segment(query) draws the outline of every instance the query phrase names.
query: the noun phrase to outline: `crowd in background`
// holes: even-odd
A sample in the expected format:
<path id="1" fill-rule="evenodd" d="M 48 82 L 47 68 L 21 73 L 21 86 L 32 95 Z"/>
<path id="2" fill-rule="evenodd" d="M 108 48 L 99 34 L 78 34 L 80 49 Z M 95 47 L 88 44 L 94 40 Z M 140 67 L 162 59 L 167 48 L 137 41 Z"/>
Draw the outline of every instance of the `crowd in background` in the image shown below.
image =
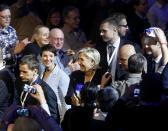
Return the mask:
<path id="1" fill-rule="evenodd" d="M 167 118 L 168 110 L 168 49 L 167 45 L 168 31 L 168 0 L 64 0 L 0 0 L 0 131 L 42 131 L 119 131 L 166 130 L 167 128 L 165 119 Z"/>

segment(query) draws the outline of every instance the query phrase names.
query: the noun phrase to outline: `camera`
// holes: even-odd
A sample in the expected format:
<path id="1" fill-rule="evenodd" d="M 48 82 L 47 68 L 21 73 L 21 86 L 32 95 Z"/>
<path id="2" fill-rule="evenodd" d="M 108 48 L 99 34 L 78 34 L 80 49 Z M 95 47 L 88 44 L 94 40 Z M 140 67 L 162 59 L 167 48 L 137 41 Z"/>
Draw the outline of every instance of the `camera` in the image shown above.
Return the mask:
<path id="1" fill-rule="evenodd" d="M 144 30 L 146 31 L 144 31 L 147 36 L 155 38 L 156 36 L 154 31 L 155 27 L 151 27 L 147 29 Z"/>
<path id="2" fill-rule="evenodd" d="M 26 117 L 30 115 L 28 114 L 30 114 L 28 109 L 26 108 L 19 108 L 19 110 L 18 108 L 16 112 L 18 116 L 23 117 L 21 116 L 26 116 Z"/>
<path id="3" fill-rule="evenodd" d="M 36 89 L 32 86 L 25 84 L 23 90 L 25 92 L 36 94 Z"/>

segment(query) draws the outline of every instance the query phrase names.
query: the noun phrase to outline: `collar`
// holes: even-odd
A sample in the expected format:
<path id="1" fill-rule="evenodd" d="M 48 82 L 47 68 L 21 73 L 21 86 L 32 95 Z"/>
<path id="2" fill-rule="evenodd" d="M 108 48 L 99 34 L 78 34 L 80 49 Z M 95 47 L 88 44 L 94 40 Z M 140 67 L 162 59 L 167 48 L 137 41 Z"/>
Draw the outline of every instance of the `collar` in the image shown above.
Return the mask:
<path id="1" fill-rule="evenodd" d="M 30 85 L 32 85 L 38 83 L 38 79 L 39 75 L 37 74 L 36 74 L 33 79 L 33 80 Z"/>
<path id="2" fill-rule="evenodd" d="M 0 70 L 2 70 L 6 67 L 4 65 L 0 67 Z"/>
<path id="3" fill-rule="evenodd" d="M 131 77 L 136 78 L 141 78 L 141 75 L 143 74 L 139 73 L 129 73 L 128 76 L 129 78 L 133 78 Z"/>
<path id="4" fill-rule="evenodd" d="M 8 28 L 9 27 L 4 27 L 6 28 L 0 28 L 0 32 L 8 34 L 9 33 Z"/>
<path id="5" fill-rule="evenodd" d="M 153 59 L 155 62 L 155 63 L 159 63 L 162 57 L 162 54 L 160 54 L 157 58 Z"/>
<path id="6" fill-rule="evenodd" d="M 120 37 L 119 37 L 116 42 L 113 43 L 109 42 L 108 41 L 108 46 L 112 46 L 116 48 L 118 48 L 120 44 Z"/>

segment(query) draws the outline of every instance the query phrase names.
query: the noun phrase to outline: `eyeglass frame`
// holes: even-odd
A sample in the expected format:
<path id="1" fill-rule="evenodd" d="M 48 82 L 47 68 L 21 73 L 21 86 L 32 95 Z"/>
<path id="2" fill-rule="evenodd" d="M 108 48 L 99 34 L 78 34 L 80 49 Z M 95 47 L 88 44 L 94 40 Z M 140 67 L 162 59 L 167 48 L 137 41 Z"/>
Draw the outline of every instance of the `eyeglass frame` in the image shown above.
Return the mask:
<path id="1" fill-rule="evenodd" d="M 9 16 L 0 16 L 1 19 L 11 19 L 11 15 L 7 15 Z"/>

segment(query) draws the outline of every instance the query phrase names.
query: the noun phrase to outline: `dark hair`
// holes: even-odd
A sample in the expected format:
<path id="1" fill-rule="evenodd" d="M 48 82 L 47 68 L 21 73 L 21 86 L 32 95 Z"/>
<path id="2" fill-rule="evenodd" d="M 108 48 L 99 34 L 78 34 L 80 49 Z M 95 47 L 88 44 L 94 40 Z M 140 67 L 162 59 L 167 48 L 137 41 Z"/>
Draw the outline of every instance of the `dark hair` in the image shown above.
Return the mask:
<path id="1" fill-rule="evenodd" d="M 135 54 L 129 57 L 128 62 L 128 71 L 131 73 L 142 73 L 143 70 L 145 65 L 146 60 L 144 56 L 142 54 L 138 53 L 136 54 Z"/>
<path id="2" fill-rule="evenodd" d="M 116 20 L 119 25 L 121 21 L 121 20 L 126 19 L 126 15 L 123 14 L 123 13 L 115 12 L 117 13 L 113 13 L 109 16 L 112 18 Z"/>
<path id="3" fill-rule="evenodd" d="M 56 27 L 60 27 L 62 23 L 62 20 L 61 13 L 60 9 L 56 8 L 52 8 L 49 12 L 48 14 L 46 23 L 47 27 L 49 27 L 51 29 Z M 51 20 L 50 20 L 52 15 L 56 13 L 59 13 L 60 15 L 60 23 L 57 25 L 56 26 L 52 25 Z"/>
<path id="4" fill-rule="evenodd" d="M 42 130 L 38 122 L 33 119 L 26 117 L 20 117 L 18 118 L 17 118 L 14 124 L 13 131 L 41 131 Z"/>
<path id="5" fill-rule="evenodd" d="M 69 13 L 70 12 L 74 10 L 78 10 L 79 9 L 74 6 L 68 6 L 64 8 L 62 14 L 64 20 L 68 15 Z"/>
<path id="6" fill-rule="evenodd" d="M 45 51 L 47 51 L 52 52 L 56 57 L 56 49 L 50 44 L 46 44 L 48 45 L 44 45 L 41 49 L 41 55 L 42 57 L 42 53 Z"/>
<path id="7" fill-rule="evenodd" d="M 108 23 L 108 24 L 117 28 L 118 28 L 119 24 L 117 20 L 113 17 L 109 17 L 105 19 L 101 22 L 101 24 Z"/>
<path id="8" fill-rule="evenodd" d="M 28 65 L 28 68 L 32 70 L 35 69 L 39 69 L 39 63 L 40 63 L 36 56 L 34 55 L 25 55 L 25 57 L 24 55 L 20 61 L 19 65 L 26 65 L 24 64 Z"/>
<path id="9" fill-rule="evenodd" d="M 85 108 L 86 107 L 92 107 L 90 108 L 95 107 L 96 99 L 98 90 L 99 90 L 97 86 L 91 86 L 89 87 L 83 87 L 80 92 L 81 102 L 84 103 Z"/>
<path id="10" fill-rule="evenodd" d="M 10 10 L 10 7 L 6 4 L 0 4 L 0 12 L 5 10 L 8 9 Z"/>
<path id="11" fill-rule="evenodd" d="M 129 3 L 133 6 L 137 6 L 140 5 L 141 1 L 142 0 L 133 0 Z"/>
<path id="12" fill-rule="evenodd" d="M 118 100 L 119 96 L 119 95 L 117 91 L 117 90 L 110 86 L 108 86 L 102 89 L 98 92 L 97 99 L 99 107 L 101 110 L 101 111 L 106 112 L 110 111 L 110 110 L 116 102 Z"/>

